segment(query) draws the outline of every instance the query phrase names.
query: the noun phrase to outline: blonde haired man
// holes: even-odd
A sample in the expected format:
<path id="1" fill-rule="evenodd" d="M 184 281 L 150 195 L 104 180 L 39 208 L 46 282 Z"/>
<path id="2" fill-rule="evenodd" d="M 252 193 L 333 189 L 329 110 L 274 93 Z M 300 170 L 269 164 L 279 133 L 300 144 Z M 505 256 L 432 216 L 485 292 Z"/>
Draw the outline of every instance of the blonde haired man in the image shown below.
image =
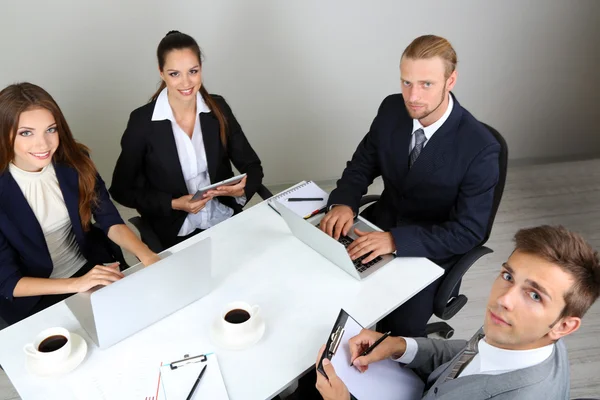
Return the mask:
<path id="1" fill-rule="evenodd" d="M 416 39 L 404 50 L 400 65 L 401 94 L 390 95 L 383 101 L 369 131 L 361 142 L 329 198 L 329 211 L 321 223 L 321 229 L 335 238 L 348 234 L 359 206 L 359 201 L 375 178 L 381 176 L 385 186 L 379 200 L 363 212 L 363 216 L 381 228 L 384 232 L 355 232 L 358 237 L 348 248 L 350 256 L 354 259 L 367 255 L 362 263 L 366 263 L 380 255 L 393 253 L 401 257 L 427 257 L 444 268 L 450 268 L 458 256 L 466 253 L 483 242 L 491 220 L 495 190 L 499 177 L 499 161 L 500 145 L 488 129 L 463 108 L 451 92 L 457 81 L 457 57 L 452 45 L 445 39 L 431 34 Z M 425 327 L 433 312 L 433 299 L 438 286 L 439 279 L 412 298 L 382 321 L 381 329 L 391 330 L 393 334 L 414 337 L 425 336 Z"/>

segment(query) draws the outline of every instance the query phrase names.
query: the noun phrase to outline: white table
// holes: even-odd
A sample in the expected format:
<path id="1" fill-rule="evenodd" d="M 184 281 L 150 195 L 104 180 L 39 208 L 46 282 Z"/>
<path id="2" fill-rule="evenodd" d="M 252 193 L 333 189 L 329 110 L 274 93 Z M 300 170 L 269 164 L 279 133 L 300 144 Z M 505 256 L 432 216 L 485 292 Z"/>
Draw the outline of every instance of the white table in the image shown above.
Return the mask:
<path id="1" fill-rule="evenodd" d="M 138 333 L 105 350 L 100 350 L 91 340 L 63 302 L 57 304 L 0 332 L 0 363 L 23 399 L 144 399 L 157 393 L 158 365 L 188 353 L 192 355 L 210 351 L 216 351 L 229 396 L 233 400 L 261 400 L 271 398 L 304 373 L 314 364 L 319 347 L 325 342 L 340 309 L 344 308 L 364 326 L 371 326 L 443 274 L 443 269 L 424 258 L 398 258 L 362 282 L 355 280 L 293 236 L 280 216 L 264 202 L 169 250 L 176 251 L 193 244 L 210 235 L 213 246 L 213 270 L 219 274 L 219 286 L 205 297 Z M 88 354 L 82 364 L 70 374 L 53 378 L 40 378 L 27 373 L 23 348 L 39 331 L 52 326 L 62 326 L 83 336 L 88 344 Z M 218 349 L 210 340 L 209 328 L 226 303 L 240 299 L 260 306 L 267 325 L 266 333 L 258 344 L 244 351 L 227 351 Z"/>

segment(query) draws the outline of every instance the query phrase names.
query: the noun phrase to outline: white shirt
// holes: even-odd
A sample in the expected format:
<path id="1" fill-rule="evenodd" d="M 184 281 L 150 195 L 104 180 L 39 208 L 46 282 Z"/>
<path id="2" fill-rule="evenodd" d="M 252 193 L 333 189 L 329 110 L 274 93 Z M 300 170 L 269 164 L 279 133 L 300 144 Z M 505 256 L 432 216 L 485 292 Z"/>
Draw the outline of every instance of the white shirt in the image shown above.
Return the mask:
<path id="1" fill-rule="evenodd" d="M 413 149 L 415 145 L 415 137 L 414 132 L 419 129 L 423 129 L 426 140 L 423 146 L 424 148 L 435 133 L 446 121 L 451 113 L 453 106 L 453 102 L 452 95 L 448 94 L 449 100 L 447 109 L 440 119 L 435 122 L 427 127 L 423 127 L 423 126 L 418 119 L 413 119 L 413 128 L 410 146 L 409 149 L 409 155 Z"/>
<path id="2" fill-rule="evenodd" d="M 210 109 L 199 92 L 196 97 L 196 117 L 192 137 L 190 138 L 177 123 L 168 100 L 167 90 L 165 87 L 157 98 L 151 121 L 170 120 L 182 171 L 188 192 L 193 195 L 199 189 L 211 184 L 199 116 L 200 113 L 211 113 Z M 207 229 L 225 220 L 233 215 L 234 210 L 216 200 L 210 200 L 203 209 L 196 214 L 189 213 L 177 235 L 186 236 L 198 228 Z M 235 199 L 239 204 L 244 205 L 246 200 L 244 196 Z"/>
<path id="3" fill-rule="evenodd" d="M 38 172 L 31 172 L 25 171 L 10 163 L 9 171 L 17 183 L 40 225 L 43 232 L 53 265 L 53 270 L 49 278 L 69 278 L 85 265 L 86 260 L 81 253 L 72 228 L 71 222 L 56 175 L 53 164 L 50 164 Z"/>
<path id="4" fill-rule="evenodd" d="M 550 357 L 554 348 L 554 344 L 548 345 L 540 348 L 528 350 L 509 350 L 498 348 L 488 344 L 483 337 L 478 343 L 478 352 L 468 365 L 463 370 L 458 377 L 463 377 L 471 375 L 480 374 L 497 375 L 513 371 L 530 367 L 541 363 Z M 406 350 L 403 356 L 394 360 L 404 364 L 408 364 L 414 360 L 418 350 L 418 343 L 412 338 L 405 338 L 406 342 Z"/>

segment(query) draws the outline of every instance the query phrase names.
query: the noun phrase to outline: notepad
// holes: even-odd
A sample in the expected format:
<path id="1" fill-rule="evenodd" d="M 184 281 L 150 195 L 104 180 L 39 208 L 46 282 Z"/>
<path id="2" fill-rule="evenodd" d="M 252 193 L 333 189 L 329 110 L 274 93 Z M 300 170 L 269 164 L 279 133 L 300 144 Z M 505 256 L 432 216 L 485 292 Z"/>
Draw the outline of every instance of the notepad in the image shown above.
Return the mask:
<path id="1" fill-rule="evenodd" d="M 192 399 L 230 400 L 221 374 L 216 354 L 206 354 L 207 362 L 199 362 L 187 364 L 176 369 L 171 369 L 170 365 L 164 365 L 160 367 L 160 376 L 165 400 L 185 400 L 205 364 L 207 367 L 194 393 Z"/>
<path id="2" fill-rule="evenodd" d="M 345 383 L 351 393 L 359 400 L 416 400 L 422 398 L 424 385 L 420 378 L 410 368 L 404 368 L 398 363 L 390 359 L 384 360 L 371 364 L 366 372 L 362 373 L 354 366 L 350 366 L 351 354 L 348 342 L 350 338 L 358 335 L 362 329 L 361 325 L 342 309 L 333 330 L 337 330 L 338 325 L 342 326 L 343 334 L 339 345 L 331 361 L 339 378 Z"/>
<path id="3" fill-rule="evenodd" d="M 314 213 L 323 209 L 326 207 L 329 195 L 316 184 L 311 181 L 307 182 L 303 181 L 289 189 L 275 196 L 269 201 L 269 205 L 276 201 L 285 206 L 302 218 L 308 218 Z M 314 201 L 290 202 L 286 200 L 289 198 L 321 198 L 324 200 Z"/>

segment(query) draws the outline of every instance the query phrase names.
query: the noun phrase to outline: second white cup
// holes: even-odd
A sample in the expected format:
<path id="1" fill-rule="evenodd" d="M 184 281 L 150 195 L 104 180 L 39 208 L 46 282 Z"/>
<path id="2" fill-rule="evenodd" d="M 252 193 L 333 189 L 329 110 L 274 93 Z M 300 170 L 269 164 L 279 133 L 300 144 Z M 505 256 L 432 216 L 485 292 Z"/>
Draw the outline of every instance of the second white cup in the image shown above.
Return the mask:
<path id="1" fill-rule="evenodd" d="M 221 316 L 221 321 L 224 335 L 233 338 L 240 338 L 254 333 L 258 327 L 258 322 L 260 311 L 260 307 L 256 305 L 252 306 L 245 302 L 239 301 L 228 304 Z"/>
<path id="2" fill-rule="evenodd" d="M 71 352 L 71 338 L 70 333 L 67 329 L 60 327 L 55 327 L 53 328 L 46 329 L 38 334 L 32 343 L 26 344 L 24 347 L 24 351 L 27 355 L 42 361 L 50 363 L 59 363 L 67 359 Z"/>

